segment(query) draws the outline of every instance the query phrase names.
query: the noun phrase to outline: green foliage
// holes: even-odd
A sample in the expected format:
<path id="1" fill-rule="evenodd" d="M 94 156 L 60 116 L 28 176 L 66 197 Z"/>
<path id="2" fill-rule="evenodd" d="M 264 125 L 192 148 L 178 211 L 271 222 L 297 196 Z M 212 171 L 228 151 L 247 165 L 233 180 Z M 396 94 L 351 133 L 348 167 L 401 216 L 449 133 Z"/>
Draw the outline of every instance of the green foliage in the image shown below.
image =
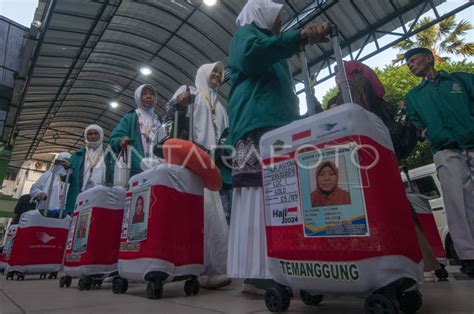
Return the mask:
<path id="1" fill-rule="evenodd" d="M 382 82 L 385 88 L 386 93 L 384 99 L 395 105 L 399 105 L 403 100 L 408 91 L 420 83 L 420 79 L 411 74 L 407 66 L 388 65 L 383 70 L 375 69 L 375 71 Z M 416 144 L 418 145 L 410 157 L 400 163 L 407 166 L 411 169 L 422 166 L 433 162 L 430 146 L 428 141 Z M 465 72 L 474 73 L 474 63 L 463 61 L 461 62 L 441 62 L 436 65 L 437 70 L 444 70 L 448 72 Z M 323 107 L 327 106 L 327 101 L 337 93 L 337 88 L 335 87 L 329 91 L 323 98 Z"/>
<path id="2" fill-rule="evenodd" d="M 336 96 L 338 92 L 338 88 L 336 86 L 332 88 L 324 95 L 322 102 L 322 107 L 325 111 L 327 109 L 328 103 L 328 102 L 331 98 Z"/>
<path id="3" fill-rule="evenodd" d="M 443 61 L 447 61 L 450 59 L 443 54 L 448 54 L 461 55 L 465 57 L 472 56 L 474 55 L 474 43 L 465 41 L 464 37 L 473 27 L 469 21 L 463 20 L 457 22 L 455 15 L 453 15 L 430 27 L 405 40 L 394 46 L 394 47 L 399 49 L 401 53 L 397 55 L 397 56 L 393 63 L 398 63 L 404 61 L 403 53 L 415 47 L 424 47 L 430 49 L 434 53 L 436 62 Z M 414 28 L 417 29 L 426 25 L 432 22 L 432 18 L 428 17 L 425 17 L 418 21 Z"/>

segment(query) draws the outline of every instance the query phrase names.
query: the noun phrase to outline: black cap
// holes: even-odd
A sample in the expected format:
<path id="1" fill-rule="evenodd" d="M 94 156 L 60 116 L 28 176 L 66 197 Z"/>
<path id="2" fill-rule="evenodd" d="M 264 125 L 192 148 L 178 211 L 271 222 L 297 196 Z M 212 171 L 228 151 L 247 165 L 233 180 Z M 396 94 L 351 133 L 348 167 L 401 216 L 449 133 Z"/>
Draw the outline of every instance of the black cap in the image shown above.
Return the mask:
<path id="1" fill-rule="evenodd" d="M 433 54 L 431 50 L 426 48 L 420 47 L 409 50 L 410 51 L 405 52 L 404 56 L 406 61 L 408 62 L 409 59 L 413 56 L 417 54 L 424 53 L 422 54 L 427 54 L 433 56 Z"/>

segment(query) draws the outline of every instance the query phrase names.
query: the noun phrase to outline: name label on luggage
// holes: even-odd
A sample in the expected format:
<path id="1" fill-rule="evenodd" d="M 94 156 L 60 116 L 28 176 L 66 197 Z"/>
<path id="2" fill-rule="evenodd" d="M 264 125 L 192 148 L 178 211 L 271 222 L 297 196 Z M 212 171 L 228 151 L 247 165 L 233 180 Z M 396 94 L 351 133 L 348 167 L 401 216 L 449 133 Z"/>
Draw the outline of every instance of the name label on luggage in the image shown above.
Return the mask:
<path id="1" fill-rule="evenodd" d="M 298 183 L 296 173 L 296 165 L 293 159 L 273 164 L 263 168 L 265 203 L 271 214 L 270 217 L 270 225 L 294 225 L 301 224 L 301 218 L 299 217 L 298 206 Z"/>

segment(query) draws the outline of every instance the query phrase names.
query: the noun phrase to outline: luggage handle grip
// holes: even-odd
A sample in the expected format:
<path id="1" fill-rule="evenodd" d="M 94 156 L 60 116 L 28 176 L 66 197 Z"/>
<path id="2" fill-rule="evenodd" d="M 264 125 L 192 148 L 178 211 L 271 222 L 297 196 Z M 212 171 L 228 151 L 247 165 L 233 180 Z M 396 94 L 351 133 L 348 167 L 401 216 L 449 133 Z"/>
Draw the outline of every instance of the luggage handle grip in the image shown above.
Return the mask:
<path id="1" fill-rule="evenodd" d="M 344 65 L 342 56 L 342 52 L 339 39 L 339 31 L 337 27 L 333 25 L 331 30 L 330 37 L 332 38 L 333 44 L 334 53 L 337 65 L 338 74 L 340 83 L 339 82 L 341 92 L 342 94 L 344 103 L 353 103 L 350 87 Z"/>

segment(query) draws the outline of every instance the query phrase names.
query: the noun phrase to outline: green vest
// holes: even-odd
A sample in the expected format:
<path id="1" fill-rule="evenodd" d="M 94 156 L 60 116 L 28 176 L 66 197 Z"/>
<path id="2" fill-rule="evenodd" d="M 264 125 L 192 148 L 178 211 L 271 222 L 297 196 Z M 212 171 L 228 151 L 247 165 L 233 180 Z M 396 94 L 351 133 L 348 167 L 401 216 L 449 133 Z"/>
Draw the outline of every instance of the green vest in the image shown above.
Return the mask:
<path id="1" fill-rule="evenodd" d="M 127 136 L 132 139 L 132 144 L 136 152 L 132 152 L 131 169 L 131 176 L 142 172 L 140 165 L 141 159 L 144 155 L 144 151 L 140 132 L 139 127 L 137 113 L 133 110 L 125 114 L 119 123 L 113 130 L 110 136 L 109 140 L 109 144 L 112 149 L 117 156 L 120 152 L 119 143 L 121 137 Z M 111 173 L 113 173 L 113 166 L 111 163 Z"/>
<path id="2" fill-rule="evenodd" d="M 228 143 L 233 145 L 248 133 L 256 129 L 271 127 L 280 127 L 300 118 L 298 100 L 294 91 L 294 86 L 286 59 L 297 53 L 300 46 L 300 36 L 298 31 L 288 32 L 278 36 L 272 35 L 270 31 L 261 29 L 253 24 L 249 24 L 239 28 L 234 35 L 231 43 L 228 64 L 230 68 L 230 79 L 232 86 L 228 101 L 228 108 L 230 127 Z"/>
<path id="3" fill-rule="evenodd" d="M 85 151 L 85 147 L 82 147 L 76 151 L 71 157 L 70 162 L 72 171 L 69 178 L 69 183 L 70 183 L 67 196 L 66 203 L 66 214 L 72 214 L 74 210 L 77 197 L 80 193 L 83 181 L 83 172 Z"/>

